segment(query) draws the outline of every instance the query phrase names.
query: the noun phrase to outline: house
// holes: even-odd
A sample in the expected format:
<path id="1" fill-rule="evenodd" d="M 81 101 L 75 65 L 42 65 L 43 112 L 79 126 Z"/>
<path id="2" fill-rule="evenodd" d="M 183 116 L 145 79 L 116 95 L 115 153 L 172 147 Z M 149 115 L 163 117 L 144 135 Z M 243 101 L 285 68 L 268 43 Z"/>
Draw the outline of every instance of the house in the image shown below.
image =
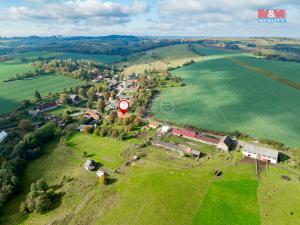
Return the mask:
<path id="1" fill-rule="evenodd" d="M 31 110 L 29 111 L 29 115 L 33 116 L 37 116 L 40 113 L 45 112 L 56 108 L 59 106 L 55 103 L 57 102 L 49 102 L 51 103 L 46 103 L 38 105 L 35 110 Z"/>
<path id="2" fill-rule="evenodd" d="M 37 107 L 36 111 L 41 112 L 43 112 L 51 110 L 56 108 L 59 106 L 55 103 L 57 102 L 52 102 L 48 103 L 42 104 L 38 106 Z"/>
<path id="3" fill-rule="evenodd" d="M 115 110 L 119 108 L 118 107 L 119 102 L 116 100 L 112 100 L 114 101 L 110 101 L 110 103 L 105 107 L 105 111 L 111 110 Z"/>
<path id="4" fill-rule="evenodd" d="M 9 134 L 4 131 L 3 130 L 0 134 L 0 143 L 4 141 L 8 135 Z"/>
<path id="5" fill-rule="evenodd" d="M 131 74 L 127 76 L 127 82 L 130 83 L 137 83 L 138 82 L 138 78 L 135 74 Z"/>
<path id="6" fill-rule="evenodd" d="M 270 149 L 253 144 L 249 144 L 245 143 L 243 146 L 243 155 L 247 156 L 248 157 L 272 163 L 275 164 L 277 163 L 278 157 L 279 152 L 275 150 Z"/>
<path id="7" fill-rule="evenodd" d="M 225 136 L 220 139 L 218 145 L 217 143 L 217 148 L 224 151 L 228 151 L 234 147 L 234 140 L 232 140 L 229 136 Z"/>
<path id="8" fill-rule="evenodd" d="M 87 171 L 91 171 L 95 169 L 96 167 L 96 162 L 92 160 L 88 159 L 88 161 L 87 159 L 84 165 L 84 166 Z"/>
<path id="9" fill-rule="evenodd" d="M 163 125 L 160 130 L 160 133 L 164 134 L 168 133 L 171 129 L 171 127 L 166 125 Z"/>
<path id="10" fill-rule="evenodd" d="M 73 102 L 71 103 L 77 104 L 81 101 L 80 100 L 79 96 L 75 94 L 71 94 L 69 97 L 69 99 Z"/>
<path id="11" fill-rule="evenodd" d="M 149 123 L 149 127 L 153 129 L 156 129 L 160 126 L 158 122 L 152 121 Z"/>
<path id="12" fill-rule="evenodd" d="M 105 77 L 101 74 L 99 74 L 91 81 L 97 83 L 103 79 Z"/>
<path id="13" fill-rule="evenodd" d="M 87 118 L 93 118 L 95 120 L 100 120 L 101 116 L 100 117 L 100 113 L 95 110 L 88 110 L 87 112 L 86 110 L 84 117 Z"/>

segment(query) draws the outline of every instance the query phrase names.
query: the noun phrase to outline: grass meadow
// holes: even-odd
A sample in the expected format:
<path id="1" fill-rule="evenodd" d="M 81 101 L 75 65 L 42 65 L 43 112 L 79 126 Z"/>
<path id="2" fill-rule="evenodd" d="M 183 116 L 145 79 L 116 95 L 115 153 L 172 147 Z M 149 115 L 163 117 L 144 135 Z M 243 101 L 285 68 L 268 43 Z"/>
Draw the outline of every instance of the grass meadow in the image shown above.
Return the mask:
<path id="1" fill-rule="evenodd" d="M 199 163 L 189 158 L 179 158 L 176 153 L 152 146 L 137 150 L 131 140 L 123 142 L 113 139 L 81 134 L 75 134 L 68 142 L 68 146 L 61 146 L 54 142 L 47 145 L 43 156 L 28 165 L 21 180 L 21 192 L 13 197 L 0 213 L 0 224 L 37 224 L 64 224 L 131 225 L 164 225 L 213 224 L 233 224 L 237 225 L 252 224 L 276 224 L 280 225 L 297 224 L 298 219 L 297 215 L 299 206 L 298 199 L 290 201 L 288 192 L 300 196 L 299 183 L 291 174 L 293 180 L 286 187 L 286 181 L 280 180 L 280 175 L 285 172 L 272 167 L 264 174 L 259 183 L 256 177 L 254 165 L 242 164 L 235 164 L 222 154 L 217 152 L 210 155 L 210 159 L 204 158 Z M 19 205 L 25 198 L 31 183 L 42 177 L 50 185 L 65 193 L 54 209 L 44 214 L 33 213 L 29 215 L 23 215 L 18 212 Z M 84 163 L 87 158 L 92 158 L 102 163 L 105 168 L 112 170 L 126 162 L 123 151 L 130 152 L 142 151 L 147 155 L 131 166 L 125 167 L 122 173 L 110 173 L 110 178 L 114 181 L 110 184 L 105 186 L 99 186 L 94 172 L 87 172 L 84 168 Z M 273 201 L 266 200 L 267 193 L 274 189 L 275 193 Z M 213 171 L 217 168 L 223 171 L 223 176 L 219 177 L 214 176 Z M 275 216 L 278 211 L 280 216 L 289 216 L 289 223 Z M 262 218 L 264 212 L 268 212 L 268 217 Z M 290 211 L 295 212 L 294 217 L 290 216 Z M 88 157 L 83 156 L 84 151 L 88 153 Z"/>
<path id="2" fill-rule="evenodd" d="M 249 134 L 258 138 L 268 138 L 280 141 L 291 147 L 300 146 L 300 140 L 298 137 L 300 133 L 300 123 L 297 121 L 300 114 L 300 104 L 298 104 L 300 96 L 299 81 L 300 77 L 297 71 L 299 68 L 299 64 L 276 61 L 268 61 L 244 55 L 228 54 L 225 56 L 219 54 L 205 57 L 198 62 L 189 66 L 172 71 L 174 74 L 183 78 L 186 86 L 182 87 L 165 89 L 155 100 L 153 106 L 154 115 L 159 119 L 174 122 L 180 124 L 189 124 L 198 127 L 222 131 L 229 131 L 238 130 Z"/>
<path id="3" fill-rule="evenodd" d="M 199 60 L 200 56 L 188 50 L 188 44 L 178 44 L 180 45 L 175 45 L 164 47 L 158 48 L 141 53 L 133 54 L 128 57 L 128 61 L 119 63 L 123 66 L 126 65 L 125 74 L 129 74 L 134 72 L 137 73 L 142 73 L 146 70 L 166 70 L 170 67 L 174 67 L 181 66 L 185 63 L 192 60 Z"/>
<path id="4" fill-rule="evenodd" d="M 0 82 L 9 78 L 10 77 L 14 76 L 15 74 L 24 72 L 29 71 L 33 68 L 32 67 L 29 63 L 13 62 L 9 61 L 10 62 L 0 62 Z"/>
<path id="5" fill-rule="evenodd" d="M 53 75 L 44 75 L 42 76 L 9 82 L 0 82 L 0 114 L 9 112 L 10 111 L 17 107 L 20 102 L 25 99 L 34 99 L 35 90 L 37 90 L 43 95 L 48 95 L 48 93 L 55 93 L 61 91 L 65 88 L 68 88 L 79 84 L 82 82 L 79 80 L 77 80 L 63 76 Z"/>

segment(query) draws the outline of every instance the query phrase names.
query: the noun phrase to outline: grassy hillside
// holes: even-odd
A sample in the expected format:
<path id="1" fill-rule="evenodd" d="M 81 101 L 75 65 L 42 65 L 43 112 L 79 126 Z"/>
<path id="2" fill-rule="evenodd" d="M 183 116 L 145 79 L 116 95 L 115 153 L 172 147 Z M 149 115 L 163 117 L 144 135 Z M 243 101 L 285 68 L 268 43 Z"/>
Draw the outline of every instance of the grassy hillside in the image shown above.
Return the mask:
<path id="1" fill-rule="evenodd" d="M 122 65 L 126 65 L 125 74 L 129 74 L 133 72 L 137 73 L 141 73 L 147 70 L 155 69 L 156 70 L 165 70 L 170 67 L 174 67 L 181 66 L 185 63 L 191 60 L 199 60 L 200 56 L 188 50 L 188 44 L 181 44 L 179 45 L 173 45 L 171 46 L 158 48 L 141 53 L 135 54 L 128 57 L 128 61 L 120 64 Z"/>
<path id="2" fill-rule="evenodd" d="M 44 75 L 42 76 L 9 82 L 0 82 L 0 104 L 1 106 L 0 110 L 0 114 L 8 112 L 17 107 L 18 104 L 24 99 L 33 99 L 34 97 L 35 90 L 38 90 L 42 95 L 46 95 L 50 92 L 55 93 L 61 91 L 65 88 L 71 87 L 81 83 L 81 81 L 62 76 L 54 75 Z"/>
<path id="3" fill-rule="evenodd" d="M 300 140 L 298 137 L 300 133 L 300 125 L 297 121 L 300 113 L 300 105 L 297 104 L 300 97 L 300 89 L 298 89 L 300 76 L 297 72 L 299 65 L 295 63 L 288 63 L 288 66 L 283 66 L 278 69 L 275 74 L 271 64 L 276 68 L 286 62 L 271 61 L 261 60 L 256 58 L 243 55 L 230 54 L 225 57 L 221 55 L 204 56 L 203 60 L 189 66 L 173 71 L 174 74 L 182 77 L 187 86 L 184 87 L 167 89 L 155 100 L 153 110 L 157 118 L 174 122 L 189 124 L 200 127 L 222 131 L 229 131 L 238 130 L 255 136 L 261 138 L 269 138 L 277 140 L 291 146 L 296 146 L 300 145 Z"/>
<path id="4" fill-rule="evenodd" d="M 177 154 L 151 146 L 144 149 L 136 149 L 130 140 L 125 142 L 118 141 L 114 139 L 98 137 L 90 135 L 77 134 L 69 140 L 69 146 L 59 146 L 54 142 L 45 148 L 46 153 L 27 167 L 22 178 L 22 192 L 11 199 L 4 209 L 0 213 L 0 224 L 74 224 L 137 225 L 141 224 L 154 225 L 219 224 L 260 224 L 260 218 L 268 211 L 268 217 L 262 219 L 262 224 L 297 224 L 298 219 L 297 214 L 300 205 L 297 199 L 289 201 L 287 192 L 284 188 L 285 181 L 280 178 L 281 173 L 288 174 L 292 179 L 289 183 L 288 190 L 296 196 L 300 196 L 300 190 L 295 176 L 286 171 L 271 167 L 261 178 L 261 183 L 257 181 L 254 165 L 242 164 L 235 164 L 228 159 L 228 155 L 221 153 L 212 154 L 209 160 L 205 158 L 200 161 L 201 166 L 193 160 L 186 158 L 181 160 Z M 19 205 L 24 199 L 31 183 L 39 178 L 43 178 L 54 188 L 65 193 L 56 205 L 55 209 L 43 214 L 34 213 L 27 216 L 18 212 Z M 122 164 L 128 158 L 122 152 L 132 153 L 138 151 L 143 152 L 147 155 L 131 166 L 122 168 L 123 172 L 119 174 L 110 172 L 111 184 L 104 187 L 99 185 L 96 178 L 95 172 L 88 172 L 84 169 L 83 164 L 87 158 L 92 158 L 100 161 L 106 169 L 110 170 Z M 269 201 L 265 198 L 271 190 L 275 189 L 274 200 Z M 215 177 L 213 172 L 216 167 L 224 172 L 222 177 Z M 281 217 L 289 217 L 289 221 L 277 218 L 275 213 L 280 211 Z M 84 151 L 88 153 L 88 157 L 83 156 Z M 294 217 L 290 215 L 290 211 L 295 212 Z M 279 199 L 286 199 L 279 204 Z M 271 188 L 270 184 L 275 184 Z"/>

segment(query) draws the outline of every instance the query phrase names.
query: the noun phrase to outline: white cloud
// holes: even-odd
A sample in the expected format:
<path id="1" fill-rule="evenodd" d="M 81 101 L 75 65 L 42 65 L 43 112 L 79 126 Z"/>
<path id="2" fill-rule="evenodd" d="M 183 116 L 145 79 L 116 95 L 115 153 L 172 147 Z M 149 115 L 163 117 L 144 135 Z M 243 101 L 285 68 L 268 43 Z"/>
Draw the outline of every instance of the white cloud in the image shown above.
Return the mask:
<path id="1" fill-rule="evenodd" d="M 56 2 L 51 2 L 43 4 L 37 4 L 37 7 L 32 8 L 25 6 L 13 6 L 9 8 L 6 12 L 2 12 L 1 20 L 8 20 L 37 21 L 44 21 L 73 22 L 83 21 L 87 22 L 98 22 L 98 25 L 107 25 L 125 23 L 129 22 L 131 17 L 132 16 L 144 13 L 148 10 L 148 5 L 146 2 L 136 1 L 131 5 L 124 5 L 114 2 L 110 1 L 94 0 L 76 0 L 72 1 Z"/>

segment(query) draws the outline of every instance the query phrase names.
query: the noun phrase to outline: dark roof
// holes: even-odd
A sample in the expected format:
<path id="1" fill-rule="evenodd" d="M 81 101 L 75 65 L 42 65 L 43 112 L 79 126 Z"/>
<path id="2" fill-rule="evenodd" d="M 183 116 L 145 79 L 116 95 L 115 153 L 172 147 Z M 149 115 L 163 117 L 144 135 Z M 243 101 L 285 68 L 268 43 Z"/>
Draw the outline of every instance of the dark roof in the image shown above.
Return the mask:
<path id="1" fill-rule="evenodd" d="M 37 109 L 41 111 L 46 109 L 49 108 L 57 106 L 56 102 L 52 102 L 48 103 L 42 104 L 37 107 Z"/>

